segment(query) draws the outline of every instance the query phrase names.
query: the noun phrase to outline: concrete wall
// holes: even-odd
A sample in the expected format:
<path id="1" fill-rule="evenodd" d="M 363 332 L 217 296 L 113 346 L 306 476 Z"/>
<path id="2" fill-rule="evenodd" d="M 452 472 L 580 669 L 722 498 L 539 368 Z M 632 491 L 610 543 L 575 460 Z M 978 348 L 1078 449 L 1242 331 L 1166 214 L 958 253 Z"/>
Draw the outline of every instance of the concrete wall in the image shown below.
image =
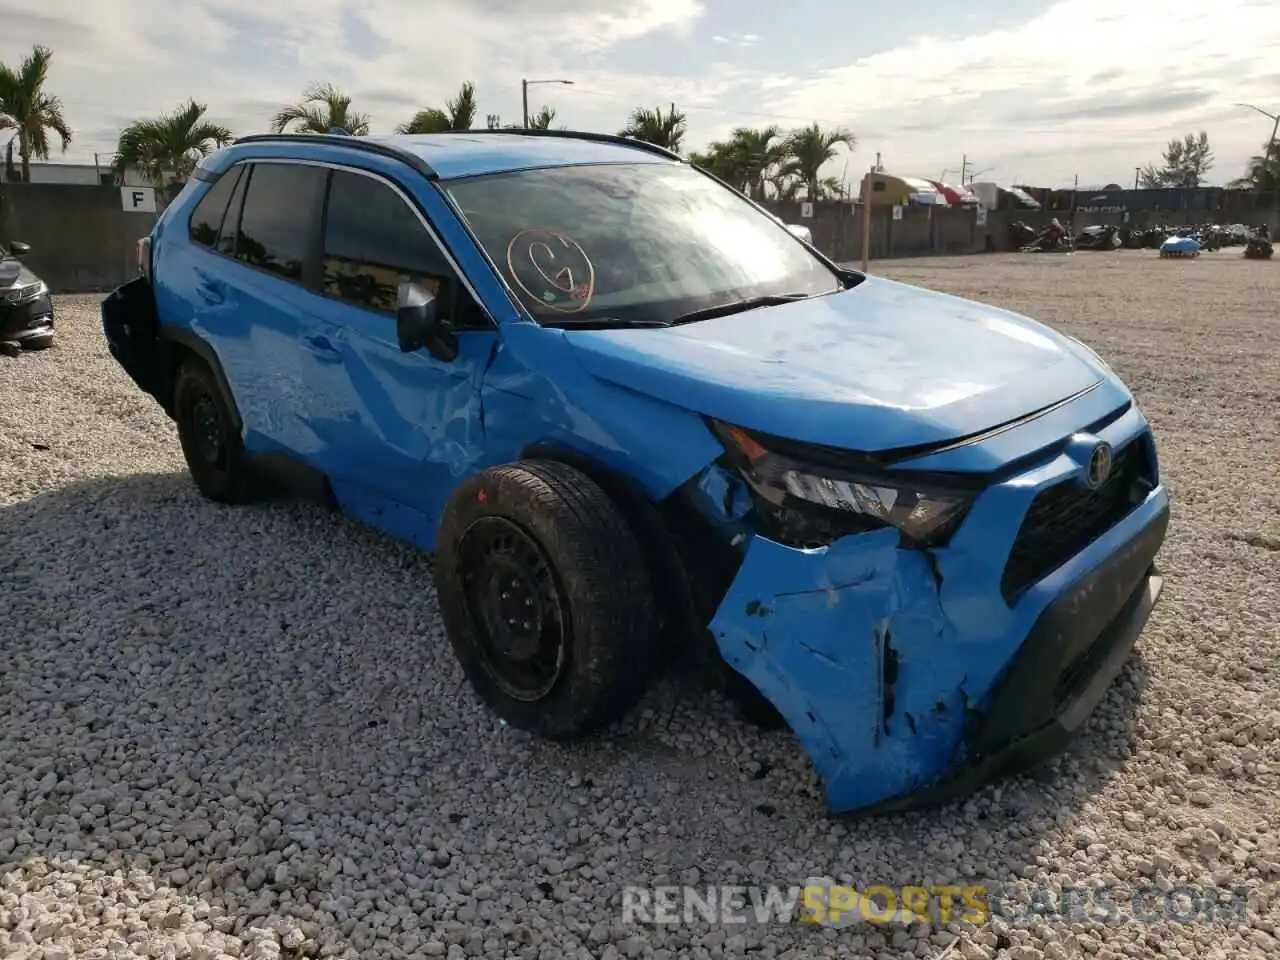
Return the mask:
<path id="1" fill-rule="evenodd" d="M 21 240 L 33 245 L 29 263 L 57 293 L 106 291 L 136 275 L 135 242 L 150 231 L 156 215 L 123 211 L 119 187 L 87 185 L 0 183 L 0 241 Z M 891 207 L 874 208 L 871 223 L 871 259 L 1009 251 L 1008 224 L 1020 219 L 1039 230 L 1054 213 L 1027 211 L 988 211 L 986 225 L 978 225 L 974 209 L 902 207 L 900 219 L 894 221 Z M 809 226 L 816 246 L 838 263 L 862 259 L 862 205 L 836 200 L 815 203 L 813 218 L 801 218 L 799 202 L 768 201 L 763 205 L 787 222 Z M 1269 224 L 1274 235 L 1280 235 L 1280 211 L 1256 209 L 1218 210 L 1212 218 L 1224 223 Z M 1211 218 L 1195 211 L 1183 217 L 1166 211 L 1143 211 L 1131 214 L 1127 223 L 1133 226 L 1192 224 Z M 1125 224 L 1123 213 L 1077 211 L 1071 227 L 1075 233 L 1092 224 Z"/>
<path id="2" fill-rule="evenodd" d="M 34 248 L 25 261 L 46 281 L 55 293 L 107 291 L 136 275 L 136 241 L 149 232 L 157 215 L 123 211 L 120 187 L 87 185 L 0 183 L 0 241 L 22 240 Z"/>
<path id="3" fill-rule="evenodd" d="M 978 228 L 973 210 L 960 208 L 901 207 L 901 219 L 894 219 L 892 207 L 873 206 L 870 227 L 871 259 L 982 252 L 984 248 L 986 228 Z M 766 201 L 763 205 L 788 223 L 802 224 L 810 228 L 816 246 L 828 256 L 839 262 L 861 259 L 863 244 L 863 206 L 852 202 L 831 200 L 814 203 L 812 218 L 802 218 L 800 202 Z"/>
<path id="4" fill-rule="evenodd" d="M 105 176 L 107 183 L 111 182 L 112 170 L 108 162 L 100 165 L 72 163 L 46 162 L 32 162 L 30 169 L 31 176 L 30 182 L 34 184 L 101 185 Z M 128 169 L 125 174 L 123 186 L 144 186 L 150 183 L 141 172 L 135 169 Z M 7 177 L 4 164 L 0 162 L 0 181 L 5 181 Z M 15 155 L 14 164 L 18 176 L 21 176 L 20 160 Z"/>
<path id="5" fill-rule="evenodd" d="M 894 220 L 892 207 L 874 207 L 871 222 L 871 259 L 1012 251 L 1007 227 L 1019 219 L 1039 231 L 1054 215 L 1070 225 L 1077 234 L 1087 226 L 1109 224 L 1134 227 L 1195 225 L 1210 222 L 1253 225 L 1268 224 L 1274 236 L 1280 234 L 1280 212 L 1274 209 L 1244 208 L 1177 213 L 1166 210 L 1146 210 L 1129 214 L 1127 221 L 1123 212 L 1076 212 L 1074 218 L 1064 212 L 1009 210 L 987 211 L 985 225 L 977 224 L 978 211 L 959 208 L 901 207 L 901 219 Z M 860 261 L 863 254 L 863 217 L 861 204 L 833 200 L 814 203 L 813 218 L 802 218 L 800 202 L 765 201 L 762 205 L 788 223 L 803 224 L 811 229 L 816 247 L 837 262 Z"/>

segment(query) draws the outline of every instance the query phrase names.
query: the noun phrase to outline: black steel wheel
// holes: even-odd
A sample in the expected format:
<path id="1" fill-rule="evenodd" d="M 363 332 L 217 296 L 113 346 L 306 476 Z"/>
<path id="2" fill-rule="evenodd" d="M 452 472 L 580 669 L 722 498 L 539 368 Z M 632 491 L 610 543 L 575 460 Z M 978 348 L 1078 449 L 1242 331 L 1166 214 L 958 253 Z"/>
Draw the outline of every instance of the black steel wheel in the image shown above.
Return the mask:
<path id="1" fill-rule="evenodd" d="M 495 684 L 507 695 L 523 702 L 536 702 L 547 696 L 561 677 L 572 641 L 572 626 L 566 600 L 544 550 L 521 526 L 503 516 L 487 516 L 474 521 L 464 532 L 458 547 L 468 612 L 475 629 L 483 665 Z"/>
<path id="2" fill-rule="evenodd" d="M 193 357 L 182 364 L 176 380 L 174 392 L 174 411 L 183 452 L 194 481 L 203 495 L 214 501 L 228 503 L 244 503 L 254 498 L 255 486 L 250 467 L 246 460 L 235 420 L 209 367 Z"/>
<path id="3" fill-rule="evenodd" d="M 621 510 L 595 481 L 571 466 L 550 460 L 530 460 L 487 470 L 462 482 L 449 500 L 437 535 L 435 577 L 440 606 L 451 645 L 466 675 L 482 700 L 510 725 L 554 740 L 586 736 L 623 716 L 643 693 L 663 654 L 662 623 L 645 554 Z"/>

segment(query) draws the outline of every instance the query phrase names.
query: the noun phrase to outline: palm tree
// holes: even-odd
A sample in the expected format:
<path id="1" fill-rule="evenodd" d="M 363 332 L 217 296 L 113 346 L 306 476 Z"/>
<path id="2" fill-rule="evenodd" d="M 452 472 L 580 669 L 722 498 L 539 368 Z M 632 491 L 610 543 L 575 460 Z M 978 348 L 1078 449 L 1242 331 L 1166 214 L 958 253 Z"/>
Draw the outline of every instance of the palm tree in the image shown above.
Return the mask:
<path id="1" fill-rule="evenodd" d="M 747 193 L 750 188 L 750 178 L 746 171 L 745 160 L 738 146 L 731 142 L 713 141 L 704 151 L 691 153 L 689 159 L 692 164 L 705 170 L 741 192 Z"/>
<path id="2" fill-rule="evenodd" d="M 304 92 L 303 100 L 299 103 L 285 107 L 274 118 L 271 125 L 274 133 L 282 133 L 292 126 L 292 132 L 325 134 L 335 129 L 340 129 L 351 135 L 367 135 L 369 131 L 369 119 L 367 114 L 351 110 L 351 98 L 330 84 L 312 84 Z"/>
<path id="3" fill-rule="evenodd" d="M 673 102 L 665 113 L 661 107 L 654 110 L 642 107 L 633 111 L 626 126 L 620 132 L 620 136 L 632 138 L 654 144 L 678 153 L 687 127 L 686 114 L 677 110 Z"/>
<path id="4" fill-rule="evenodd" d="M 787 173 L 792 174 L 802 182 L 806 190 L 807 199 L 812 201 L 839 190 L 839 183 L 832 178 L 822 178 L 819 172 L 823 166 L 837 155 L 837 147 L 842 144 L 852 151 L 856 146 L 856 139 L 852 133 L 840 128 L 825 131 L 815 122 L 807 127 L 793 131 L 786 140 L 787 151 L 791 158 L 784 168 Z"/>
<path id="5" fill-rule="evenodd" d="M 796 201 L 803 184 L 794 173 L 783 168 L 769 175 L 769 182 L 779 200 Z"/>
<path id="6" fill-rule="evenodd" d="M 760 129 L 738 128 L 733 131 L 728 146 L 740 169 L 742 178 L 747 182 L 749 194 L 758 199 L 763 199 L 770 172 L 790 158 L 788 146 L 779 127 L 772 125 Z"/>
<path id="7" fill-rule="evenodd" d="M 1261 154 L 1251 157 L 1247 163 L 1245 175 L 1231 182 L 1230 187 L 1257 191 L 1261 197 L 1269 196 L 1280 204 L 1280 144 L 1269 142 L 1263 145 Z"/>
<path id="8" fill-rule="evenodd" d="M 399 134 L 419 134 L 434 133 L 472 129 L 475 125 L 478 109 L 474 83 L 468 81 L 462 85 L 457 96 L 446 102 L 445 109 L 429 108 L 418 111 L 409 122 L 397 126 L 395 132 Z"/>
<path id="9" fill-rule="evenodd" d="M 190 100 L 171 113 L 163 115 L 157 119 L 136 121 L 123 130 L 119 138 L 113 166 L 116 177 L 121 181 L 129 168 L 138 169 L 158 188 L 164 188 L 167 180 L 172 192 L 184 184 L 201 158 L 232 141 L 233 135 L 228 128 L 205 120 L 206 105 Z"/>
<path id="10" fill-rule="evenodd" d="M 538 112 L 530 117 L 528 129 L 539 130 L 550 130 L 557 115 L 556 109 L 543 105 Z"/>
<path id="11" fill-rule="evenodd" d="M 61 99 L 43 91 L 53 53 L 47 47 L 35 44 L 31 54 L 24 58 L 16 70 L 0 63 L 0 130 L 15 130 L 21 159 L 22 181 L 29 182 L 31 157 L 46 161 L 50 154 L 48 130 L 57 133 L 64 153 L 72 140 L 72 132 L 63 115 Z"/>

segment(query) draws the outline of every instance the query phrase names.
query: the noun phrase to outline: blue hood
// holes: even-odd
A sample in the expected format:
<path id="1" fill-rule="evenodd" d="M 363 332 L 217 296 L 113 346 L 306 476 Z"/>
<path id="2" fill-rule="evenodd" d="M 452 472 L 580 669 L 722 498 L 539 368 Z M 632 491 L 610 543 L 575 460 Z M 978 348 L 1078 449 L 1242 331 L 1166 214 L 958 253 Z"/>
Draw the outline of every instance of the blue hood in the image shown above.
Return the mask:
<path id="1" fill-rule="evenodd" d="M 568 331 L 566 335 L 586 368 L 597 378 L 742 426 L 796 440 L 856 450 L 878 451 L 940 442 L 979 432 L 1058 402 L 1098 382 L 1106 375 L 1065 337 L 1025 317 L 982 304 L 870 276 L 850 291 L 669 328 Z"/>

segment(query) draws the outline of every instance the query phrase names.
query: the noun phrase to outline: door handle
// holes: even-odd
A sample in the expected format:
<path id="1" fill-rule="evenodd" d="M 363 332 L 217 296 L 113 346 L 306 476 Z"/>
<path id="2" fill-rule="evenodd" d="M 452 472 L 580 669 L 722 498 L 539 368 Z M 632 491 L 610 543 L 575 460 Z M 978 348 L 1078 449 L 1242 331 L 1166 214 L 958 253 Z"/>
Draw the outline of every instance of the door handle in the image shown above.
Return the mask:
<path id="1" fill-rule="evenodd" d="M 303 338 L 306 345 L 322 362 L 339 363 L 342 358 L 340 353 L 333 343 L 324 335 L 311 335 Z"/>

